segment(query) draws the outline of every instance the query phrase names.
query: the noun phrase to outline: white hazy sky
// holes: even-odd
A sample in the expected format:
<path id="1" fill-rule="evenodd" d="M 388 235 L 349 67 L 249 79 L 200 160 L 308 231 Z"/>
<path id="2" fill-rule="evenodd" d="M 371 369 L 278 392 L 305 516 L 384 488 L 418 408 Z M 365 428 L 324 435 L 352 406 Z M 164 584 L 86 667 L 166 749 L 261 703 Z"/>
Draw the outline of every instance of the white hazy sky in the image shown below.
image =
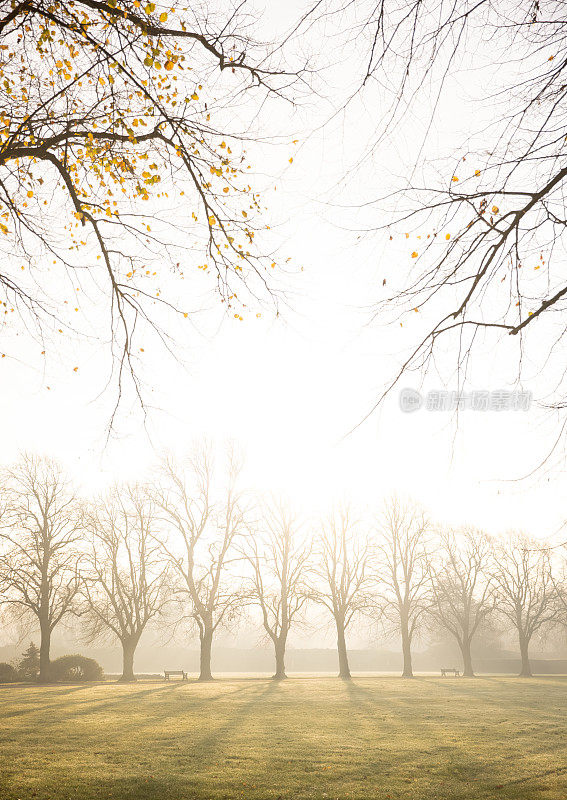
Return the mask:
<path id="1" fill-rule="evenodd" d="M 46 371 L 37 370 L 37 358 L 1 361 L 2 462 L 10 463 L 22 448 L 57 456 L 85 491 L 99 490 L 112 481 L 144 479 L 160 451 L 168 448 L 182 454 L 195 438 L 206 436 L 220 442 L 226 436 L 241 442 L 247 456 L 247 482 L 256 488 L 287 493 L 295 504 L 309 512 L 324 510 L 335 500 L 347 498 L 366 506 L 375 506 L 393 490 L 416 497 L 439 521 L 474 524 L 495 532 L 518 527 L 539 536 L 556 534 L 564 520 L 565 470 L 558 464 L 522 482 L 511 480 L 528 472 L 545 455 L 556 430 L 556 422 L 534 407 L 528 412 L 462 413 L 457 425 L 451 414 L 421 411 L 410 416 L 399 411 L 397 390 L 371 418 L 350 436 L 345 436 L 373 404 L 384 382 L 390 377 L 411 335 L 411 321 L 403 331 L 369 323 L 368 306 L 379 297 L 383 273 L 394 266 L 403 271 L 407 265 L 407 244 L 403 242 L 386 251 L 380 238 L 361 242 L 341 226 L 341 213 L 329 206 L 330 199 L 374 196 L 386 181 L 394 185 L 404 162 L 408 165 L 421 140 L 411 124 L 360 170 L 351 172 L 353 184 L 333 191 L 337 179 L 355 162 L 356 144 L 371 142 L 379 97 L 370 95 L 308 139 L 306 133 L 313 118 L 323 119 L 330 109 L 328 103 L 294 112 L 278 108 L 278 121 L 290 144 L 266 150 L 265 184 L 279 186 L 272 202 L 283 249 L 305 268 L 294 280 L 291 307 L 278 319 L 220 320 L 216 310 L 203 315 L 181 332 L 184 367 L 169 361 L 156 342 L 147 341 L 143 370 L 152 408 L 145 427 L 138 411 L 124 410 L 108 443 L 106 433 L 111 395 L 99 396 L 107 373 L 102 351 L 78 343 L 51 357 Z M 457 75 L 431 139 L 434 150 L 441 139 L 457 141 L 475 112 L 470 103 L 478 76 Z M 509 377 L 502 370 L 503 349 L 486 356 L 475 376 L 476 388 L 505 389 Z M 277 27 L 279 2 L 270 3 L 271 24 Z M 418 386 L 417 378 L 404 380 L 402 386 Z M 81 365 L 77 375 L 69 368 L 70 360 Z M 349 214 L 344 227 L 352 227 L 357 218 Z M 441 388 L 433 375 L 426 387 Z"/>

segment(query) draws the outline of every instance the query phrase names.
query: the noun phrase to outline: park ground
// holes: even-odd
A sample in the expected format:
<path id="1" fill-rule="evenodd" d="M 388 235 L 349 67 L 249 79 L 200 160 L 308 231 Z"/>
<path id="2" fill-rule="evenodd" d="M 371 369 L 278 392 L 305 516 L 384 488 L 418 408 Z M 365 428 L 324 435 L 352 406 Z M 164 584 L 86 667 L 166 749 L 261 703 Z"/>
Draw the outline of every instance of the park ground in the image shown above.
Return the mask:
<path id="1" fill-rule="evenodd" d="M 397 678 L 355 678 L 351 683 L 329 678 L 292 678 L 279 684 L 266 679 L 218 680 L 210 684 L 142 681 L 128 686 L 111 683 L 82 686 L 0 686 L 0 798 L 4 800 L 105 800 L 215 800 L 238 798 L 257 800 L 347 799 L 414 800 L 475 799 L 565 800 L 567 796 L 567 677 L 526 678 L 496 677 L 461 679 L 426 677 L 407 681 Z"/>

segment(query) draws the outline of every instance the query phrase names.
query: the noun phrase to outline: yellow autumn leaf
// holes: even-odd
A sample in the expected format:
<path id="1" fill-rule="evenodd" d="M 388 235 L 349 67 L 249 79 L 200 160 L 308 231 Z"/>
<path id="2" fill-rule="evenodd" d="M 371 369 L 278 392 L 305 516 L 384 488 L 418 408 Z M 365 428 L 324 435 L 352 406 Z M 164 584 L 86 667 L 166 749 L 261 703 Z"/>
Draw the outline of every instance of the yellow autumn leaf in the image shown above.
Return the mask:
<path id="1" fill-rule="evenodd" d="M 447 239 L 445 240 L 450 240 L 451 236 L 451 234 L 449 233 L 447 233 L 445 238 Z"/>
<path id="2" fill-rule="evenodd" d="M 498 206 L 494 205 L 495 206 L 492 206 L 491 210 L 493 214 L 498 214 L 499 210 Z"/>
<path id="3" fill-rule="evenodd" d="M 458 182 L 459 180 L 460 179 L 456 176 L 453 176 L 451 180 L 453 181 L 451 182 Z"/>
<path id="4" fill-rule="evenodd" d="M 168 17 L 167 12 L 166 14 L 165 12 L 160 14 L 159 19 L 160 22 L 164 23 L 167 21 Z"/>
<path id="5" fill-rule="evenodd" d="M 416 258 L 418 257 L 418 253 L 415 251 L 413 252 L 412 252 L 411 256 L 412 258 Z"/>

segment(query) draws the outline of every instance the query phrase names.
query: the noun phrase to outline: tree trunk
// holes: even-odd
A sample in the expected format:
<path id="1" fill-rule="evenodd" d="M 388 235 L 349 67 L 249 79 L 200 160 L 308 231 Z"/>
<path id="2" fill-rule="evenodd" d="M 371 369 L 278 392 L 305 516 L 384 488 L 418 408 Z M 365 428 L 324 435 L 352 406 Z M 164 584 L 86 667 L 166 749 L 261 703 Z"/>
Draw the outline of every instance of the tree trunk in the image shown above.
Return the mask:
<path id="1" fill-rule="evenodd" d="M 122 683 L 130 682 L 134 682 L 137 680 L 134 672 L 134 656 L 137 642 L 128 639 L 122 640 L 123 656 L 123 671 L 121 676 L 118 681 Z"/>
<path id="2" fill-rule="evenodd" d="M 402 641 L 403 663 L 403 670 L 402 677 L 407 678 L 413 678 L 413 676 L 411 646 L 411 640 L 407 624 L 402 623 Z"/>
<path id="3" fill-rule="evenodd" d="M 529 640 L 525 637 L 523 633 L 520 633 L 519 638 L 521 661 L 521 670 L 519 674 L 520 677 L 532 677 L 532 675 L 528 650 L 529 644 Z"/>
<path id="4" fill-rule="evenodd" d="M 276 673 L 271 677 L 275 680 L 281 680 L 287 678 L 285 671 L 285 651 L 286 643 L 285 639 L 277 639 L 274 643 L 275 649 Z"/>
<path id="5" fill-rule="evenodd" d="M 38 681 L 42 683 L 47 683 L 50 679 L 49 670 L 50 672 L 50 648 L 51 632 L 48 620 L 46 621 L 40 620 L 40 634 L 41 638 L 40 645 L 40 664 Z"/>
<path id="6" fill-rule="evenodd" d="M 200 641 L 200 668 L 199 681 L 209 681 L 213 680 L 211 669 L 211 655 L 212 649 L 213 629 L 206 626 Z"/>
<path id="7" fill-rule="evenodd" d="M 473 669 L 471 651 L 470 640 L 464 639 L 462 643 L 460 643 L 463 661 L 463 677 L 476 677 Z"/>
<path id="8" fill-rule="evenodd" d="M 337 644 L 339 664 L 339 677 L 345 680 L 350 680 L 351 676 L 348 659 L 344 626 L 341 620 L 336 620 L 337 628 Z"/>

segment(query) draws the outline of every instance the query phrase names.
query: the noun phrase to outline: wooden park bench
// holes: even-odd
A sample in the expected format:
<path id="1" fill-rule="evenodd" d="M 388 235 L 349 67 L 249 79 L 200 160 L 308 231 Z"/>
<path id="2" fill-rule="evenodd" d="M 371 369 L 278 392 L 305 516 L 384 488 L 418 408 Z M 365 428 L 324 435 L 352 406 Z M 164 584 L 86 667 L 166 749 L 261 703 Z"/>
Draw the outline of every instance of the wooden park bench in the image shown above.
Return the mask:
<path id="1" fill-rule="evenodd" d="M 460 672 L 458 669 L 454 668 L 441 668 L 441 676 L 444 677 L 448 674 L 453 674 L 455 678 L 460 676 Z"/>
<path id="2" fill-rule="evenodd" d="M 180 670 L 164 670 L 165 680 L 169 682 L 170 676 L 181 676 L 181 679 L 184 681 L 188 680 L 188 675 L 186 671 Z"/>

